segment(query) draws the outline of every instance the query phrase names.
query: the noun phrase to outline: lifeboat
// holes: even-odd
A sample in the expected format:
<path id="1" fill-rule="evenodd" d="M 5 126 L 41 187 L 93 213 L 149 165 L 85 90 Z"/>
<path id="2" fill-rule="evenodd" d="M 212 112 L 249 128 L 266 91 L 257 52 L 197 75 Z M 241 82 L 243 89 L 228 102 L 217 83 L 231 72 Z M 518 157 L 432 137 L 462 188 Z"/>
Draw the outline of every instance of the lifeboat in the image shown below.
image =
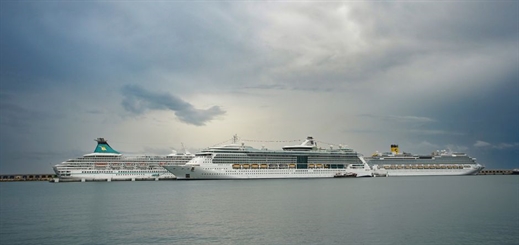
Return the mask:
<path id="1" fill-rule="evenodd" d="M 233 166 L 233 169 L 240 169 L 241 168 L 240 164 L 233 164 L 232 168 Z"/>
<path id="2" fill-rule="evenodd" d="M 289 164 L 289 168 L 295 168 L 297 166 L 294 164 Z"/>
<path id="3" fill-rule="evenodd" d="M 259 167 L 259 165 L 257 164 L 253 164 L 251 165 L 252 169 L 258 169 Z"/>
<path id="4" fill-rule="evenodd" d="M 417 169 L 417 165 L 413 165 L 412 168 L 413 169 Z"/>
<path id="5" fill-rule="evenodd" d="M 272 169 L 277 169 L 278 167 L 278 165 L 276 164 L 269 164 L 269 168 Z"/>
<path id="6" fill-rule="evenodd" d="M 250 165 L 248 164 L 244 164 L 241 166 L 245 169 L 249 169 L 250 167 Z"/>
<path id="7" fill-rule="evenodd" d="M 261 164 L 260 167 L 262 169 L 267 169 L 268 167 L 268 165 L 266 164 Z"/>
<path id="8" fill-rule="evenodd" d="M 314 164 L 310 164 L 309 163 L 308 168 L 315 168 L 315 165 Z"/>
<path id="9" fill-rule="evenodd" d="M 447 169 L 452 169 L 452 166 L 451 165 L 447 165 Z"/>
<path id="10" fill-rule="evenodd" d="M 424 169 L 424 166 L 418 166 L 418 169 Z"/>
<path id="11" fill-rule="evenodd" d="M 441 169 L 446 169 L 446 166 L 445 165 L 441 165 Z"/>
<path id="12" fill-rule="evenodd" d="M 410 169 L 412 167 L 410 165 L 406 165 L 405 168 L 406 169 Z"/>
<path id="13" fill-rule="evenodd" d="M 318 168 L 322 168 L 322 164 L 317 164 L 316 167 Z"/>

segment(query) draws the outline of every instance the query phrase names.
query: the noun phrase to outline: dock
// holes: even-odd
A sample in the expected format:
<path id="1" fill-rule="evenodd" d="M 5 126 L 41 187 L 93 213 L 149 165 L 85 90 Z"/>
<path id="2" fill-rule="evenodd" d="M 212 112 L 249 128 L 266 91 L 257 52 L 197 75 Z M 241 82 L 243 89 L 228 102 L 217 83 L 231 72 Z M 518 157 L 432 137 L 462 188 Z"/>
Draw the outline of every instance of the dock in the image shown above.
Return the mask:
<path id="1" fill-rule="evenodd" d="M 0 182 L 13 182 L 36 181 L 45 181 L 53 183 L 81 182 L 108 182 L 131 181 L 155 181 L 172 180 L 176 180 L 176 178 L 138 178 L 116 179 L 61 179 L 55 174 L 0 174 Z M 511 169 L 485 169 L 480 172 L 476 175 L 518 175 L 519 172 Z"/>
<path id="2" fill-rule="evenodd" d="M 490 169 L 486 170 L 484 169 L 477 174 L 480 175 L 507 175 L 518 174 L 513 171 L 515 170 L 510 169 Z"/>
<path id="3" fill-rule="evenodd" d="M 101 178 L 95 179 L 66 179 L 54 178 L 50 180 L 49 181 L 49 182 L 54 183 L 60 183 L 81 182 L 110 182 L 131 181 L 159 181 L 172 180 L 176 180 L 176 178 L 136 178 L 116 179 L 99 179 Z"/>
<path id="4" fill-rule="evenodd" d="M 55 174 L 11 174 L 5 175 L 0 175 L 0 182 L 14 182 L 37 181 L 45 181 L 53 183 L 57 183 L 80 182 L 107 182 L 130 181 L 155 181 L 172 180 L 176 180 L 176 178 L 137 178 L 115 179 L 98 179 L 100 178 L 94 179 L 61 179 Z"/>
<path id="5" fill-rule="evenodd" d="M 49 181 L 55 178 L 57 178 L 57 174 L 9 174 L 7 175 L 0 175 L 0 182 L 9 182 L 28 181 Z"/>

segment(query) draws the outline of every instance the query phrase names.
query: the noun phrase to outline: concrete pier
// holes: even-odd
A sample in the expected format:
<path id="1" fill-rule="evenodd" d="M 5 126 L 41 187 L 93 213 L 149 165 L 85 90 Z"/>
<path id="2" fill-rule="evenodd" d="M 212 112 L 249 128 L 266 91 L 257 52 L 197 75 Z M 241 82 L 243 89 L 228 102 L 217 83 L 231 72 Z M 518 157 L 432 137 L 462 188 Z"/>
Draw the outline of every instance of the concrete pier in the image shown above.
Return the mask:
<path id="1" fill-rule="evenodd" d="M 60 183 L 81 182 L 110 182 L 129 181 L 133 182 L 138 181 L 158 181 L 173 180 L 177 180 L 174 178 L 151 178 L 153 179 L 145 178 L 138 178 L 118 179 L 64 179 L 54 178 L 50 180 L 49 181 L 49 182 L 54 183 Z"/>
<path id="2" fill-rule="evenodd" d="M 147 179 L 136 178 L 118 179 L 60 179 L 54 174 L 0 174 L 0 182 L 12 182 L 35 181 L 47 181 L 52 183 L 69 182 L 107 182 L 130 181 L 155 181 L 172 180 L 176 180 L 176 178 L 156 178 L 158 177 Z M 518 174 L 518 172 L 511 169 L 485 169 L 478 173 L 478 175 L 507 175 Z"/>
<path id="3" fill-rule="evenodd" d="M 10 174 L 6 175 L 0 175 L 0 182 L 5 182 L 24 181 L 49 181 L 55 178 L 57 178 L 57 175 L 53 174 Z"/>
<path id="4" fill-rule="evenodd" d="M 514 174 L 513 170 L 509 169 L 490 169 L 486 170 L 484 169 L 477 174 L 480 175 L 509 175 Z"/>
<path id="5" fill-rule="evenodd" d="M 147 179 L 143 178 L 137 178 L 115 179 L 60 179 L 57 175 L 53 174 L 4 174 L 0 176 L 0 182 L 12 182 L 35 181 L 47 181 L 52 183 L 73 182 L 107 182 L 130 181 L 155 181 L 172 180 L 176 180 L 176 178 L 160 178 L 156 177 Z"/>

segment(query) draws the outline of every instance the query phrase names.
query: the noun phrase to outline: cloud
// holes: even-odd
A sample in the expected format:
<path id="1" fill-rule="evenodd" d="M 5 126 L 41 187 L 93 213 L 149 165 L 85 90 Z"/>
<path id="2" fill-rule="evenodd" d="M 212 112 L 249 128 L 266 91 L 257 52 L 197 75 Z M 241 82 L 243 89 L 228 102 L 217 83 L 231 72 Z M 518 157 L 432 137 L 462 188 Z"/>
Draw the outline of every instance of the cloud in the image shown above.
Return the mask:
<path id="1" fill-rule="evenodd" d="M 436 144 L 434 144 L 424 140 L 415 146 L 418 148 L 432 149 L 436 149 L 440 148 L 440 146 Z"/>
<path id="2" fill-rule="evenodd" d="M 429 129 L 431 130 L 425 129 L 410 129 L 406 131 L 413 133 L 425 135 L 464 135 L 464 133 L 460 132 L 443 130 L 439 130 Z"/>
<path id="3" fill-rule="evenodd" d="M 401 122 L 417 122 L 422 123 L 429 122 L 433 122 L 436 120 L 427 117 L 411 116 L 402 116 L 392 115 L 388 117 L 394 120 Z"/>
<path id="4" fill-rule="evenodd" d="M 495 146 L 494 147 L 494 148 L 499 149 L 515 149 L 513 148 L 519 149 L 519 143 L 517 142 L 513 143 L 501 143 Z"/>
<path id="5" fill-rule="evenodd" d="M 448 150 L 456 152 L 466 152 L 469 148 L 465 146 L 461 145 L 451 144 L 447 144 L 446 147 Z"/>
<path id="6" fill-rule="evenodd" d="M 495 145 L 484 141 L 478 140 L 474 145 L 474 147 L 484 147 L 502 150 L 509 149 L 519 149 L 519 142 L 509 143 L 503 143 L 495 144 Z"/>
<path id="7" fill-rule="evenodd" d="M 135 140 L 125 132 L 139 131 L 143 140 L 157 142 L 166 133 L 177 136 L 165 145 L 175 145 L 181 140 L 194 148 L 205 147 L 211 142 L 219 142 L 235 132 L 251 138 L 289 139 L 307 132 L 328 142 L 347 142 L 360 152 L 384 149 L 393 141 L 416 153 L 442 148 L 448 143 L 454 146 L 470 146 L 478 159 L 498 165 L 509 165 L 518 161 L 495 159 L 515 159 L 519 144 L 519 120 L 518 79 L 519 25 L 518 2 L 390 2 L 267 2 L 235 1 L 226 3 L 163 1 L 159 3 L 104 1 L 55 2 L 21 1 L 3 1 L 0 19 L 0 132 L 2 140 L 0 167 L 7 165 L 22 168 L 24 163 L 38 164 L 31 154 L 23 154 L 28 158 L 11 160 L 16 145 L 24 145 L 28 152 L 55 152 L 91 148 L 77 139 L 101 136 L 126 142 Z M 115 123 L 121 111 L 132 116 L 155 112 L 153 116 Z M 171 127 L 172 116 L 183 122 Z M 225 122 L 223 129 L 216 118 Z M 191 130 L 193 125 L 207 125 Z M 157 123 L 147 128 L 149 122 Z"/>
<path id="8" fill-rule="evenodd" d="M 384 115 L 366 114 L 362 114 L 358 116 L 373 118 L 385 121 L 389 121 L 387 120 L 403 123 L 424 123 L 435 122 L 436 120 L 431 118 L 419 116 L 411 116 L 391 115 Z"/>
<path id="9" fill-rule="evenodd" d="M 197 109 L 189 103 L 173 95 L 166 93 L 158 93 L 149 91 L 137 85 L 126 85 L 120 90 L 124 97 L 122 104 L 125 109 L 126 110 L 135 114 L 142 114 L 149 110 L 170 110 L 175 112 L 175 114 L 182 122 L 198 126 L 202 126 L 216 117 L 226 113 L 218 106 L 213 106 L 207 109 Z"/>
<path id="10" fill-rule="evenodd" d="M 486 147 L 491 145 L 490 143 L 483 141 L 478 140 L 474 145 L 474 147 Z"/>

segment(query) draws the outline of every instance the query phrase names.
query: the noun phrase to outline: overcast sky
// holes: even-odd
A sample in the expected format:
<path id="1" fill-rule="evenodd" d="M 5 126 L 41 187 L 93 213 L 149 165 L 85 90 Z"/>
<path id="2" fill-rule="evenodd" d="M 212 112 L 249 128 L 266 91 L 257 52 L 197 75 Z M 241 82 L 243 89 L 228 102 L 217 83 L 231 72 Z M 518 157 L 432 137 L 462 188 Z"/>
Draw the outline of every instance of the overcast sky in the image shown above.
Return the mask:
<path id="1" fill-rule="evenodd" d="M 390 144 L 399 144 L 401 151 L 424 155 L 442 149 L 465 152 L 490 169 L 519 168 L 519 1 L 402 1 L 398 2 L 286 1 L 275 2 L 239 1 L 0 1 L 0 173 L 52 173 L 51 165 L 92 152 L 96 146 L 95 137 L 105 137 L 114 149 L 126 154 L 168 154 L 173 149 L 180 150 L 182 142 L 192 152 L 225 141 L 237 134 L 250 146 L 274 149 L 303 140 L 310 134 L 326 148 L 326 143 L 346 145 L 365 155 L 389 150 Z"/>

